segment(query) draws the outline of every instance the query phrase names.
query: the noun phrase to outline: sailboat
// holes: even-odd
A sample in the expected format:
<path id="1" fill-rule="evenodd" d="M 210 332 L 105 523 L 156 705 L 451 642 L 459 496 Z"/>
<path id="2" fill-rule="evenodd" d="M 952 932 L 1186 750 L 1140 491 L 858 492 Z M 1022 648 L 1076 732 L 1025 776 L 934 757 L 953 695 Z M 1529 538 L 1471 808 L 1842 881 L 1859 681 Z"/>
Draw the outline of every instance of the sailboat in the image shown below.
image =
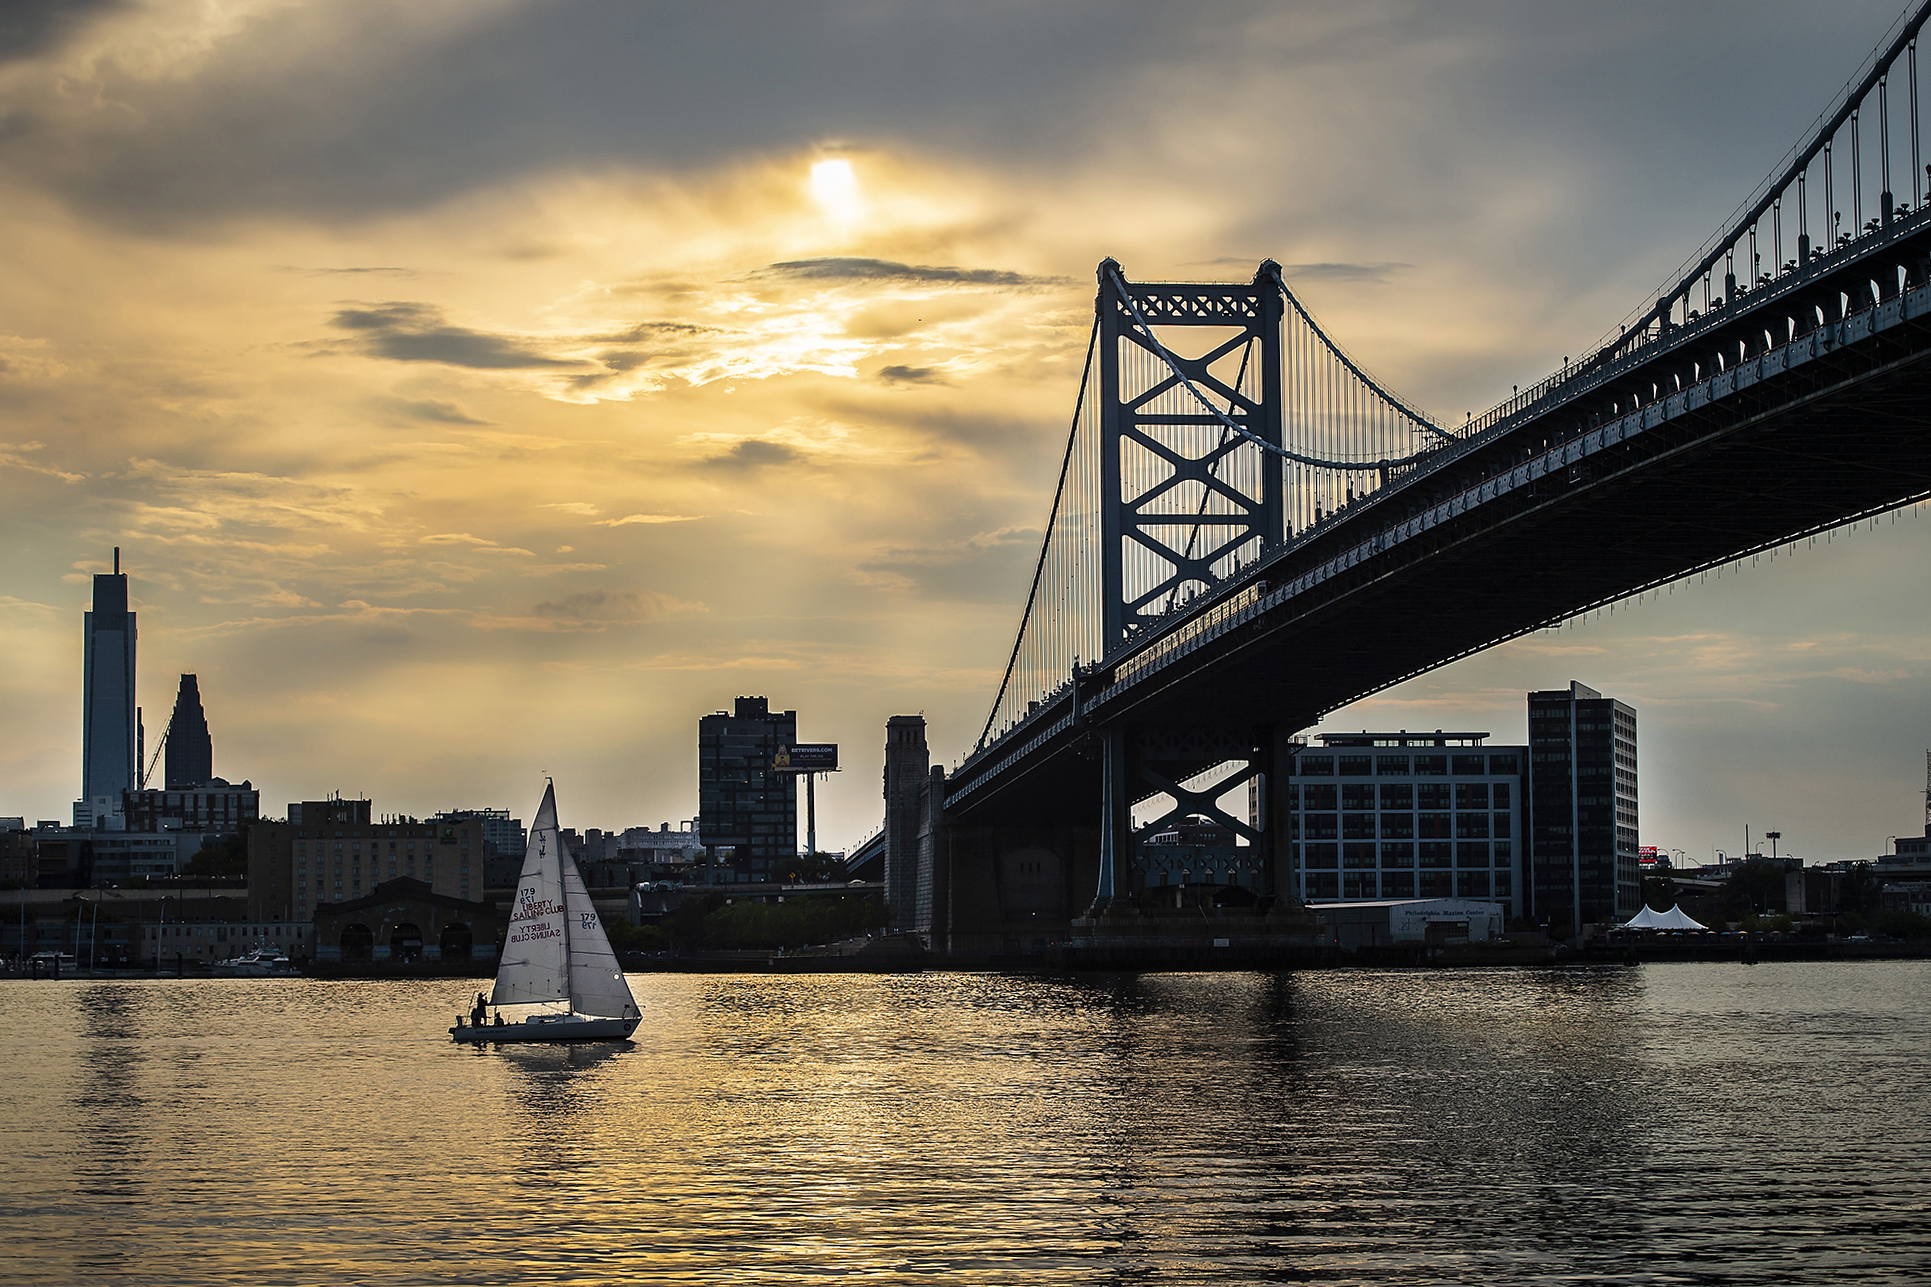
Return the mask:
<path id="1" fill-rule="evenodd" d="M 641 1012 L 619 966 L 574 860 L 560 842 L 552 783 L 547 786 L 532 827 L 491 998 L 448 1031 L 458 1043 L 627 1040 L 641 1021 Z"/>

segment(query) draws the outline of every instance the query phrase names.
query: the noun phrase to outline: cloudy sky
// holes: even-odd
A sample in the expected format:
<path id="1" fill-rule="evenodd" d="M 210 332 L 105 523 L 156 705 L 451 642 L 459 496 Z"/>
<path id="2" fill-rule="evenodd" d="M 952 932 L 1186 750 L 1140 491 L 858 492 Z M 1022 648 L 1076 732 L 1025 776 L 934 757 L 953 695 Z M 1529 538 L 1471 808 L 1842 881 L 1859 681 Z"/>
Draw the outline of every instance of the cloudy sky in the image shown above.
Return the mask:
<path id="1" fill-rule="evenodd" d="M 842 846 L 875 825 L 884 718 L 923 710 L 941 760 L 962 755 L 985 716 L 1023 596 L 1072 406 L 1097 260 L 1112 254 L 1137 278 L 1243 277 L 1270 255 L 1325 324 L 1386 383 L 1446 420 L 1485 407 L 1615 328 L 1780 159 L 1898 15 L 1899 3 L 1102 3 L 832 0 L 684 5 L 546 0 L 12 0 L 0 14 L 0 448 L 0 813 L 64 819 L 79 786 L 81 620 L 89 580 L 121 545 L 140 618 L 142 703 L 158 732 L 180 671 L 199 673 L 221 774 L 261 786 L 266 810 L 337 789 L 392 812 L 503 804 L 526 816 L 551 772 L 569 825 L 619 827 L 693 815 L 696 718 L 752 692 L 799 711 L 803 737 L 843 743 L 848 771 L 820 791 L 824 840 Z M 1644 841 L 1702 856 L 1770 826 L 1812 857 L 1868 856 L 1919 823 L 1920 753 L 1931 740 L 1931 611 L 1917 595 L 1931 524 L 1908 514 L 1458 664 L 1335 715 L 1329 727 L 1474 727 L 1521 739 L 1525 690 L 1580 679 L 1639 708 Z"/>

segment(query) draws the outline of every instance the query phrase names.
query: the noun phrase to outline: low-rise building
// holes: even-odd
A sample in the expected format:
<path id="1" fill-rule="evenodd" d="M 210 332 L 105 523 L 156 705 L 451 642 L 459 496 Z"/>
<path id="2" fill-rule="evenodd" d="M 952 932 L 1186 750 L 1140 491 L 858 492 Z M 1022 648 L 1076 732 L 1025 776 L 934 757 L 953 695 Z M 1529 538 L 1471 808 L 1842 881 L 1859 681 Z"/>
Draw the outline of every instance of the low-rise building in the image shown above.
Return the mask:
<path id="1" fill-rule="evenodd" d="M 1487 746 L 1487 732 L 1326 733 L 1294 753 L 1288 787 L 1291 827 L 1290 884 L 1302 902 L 1460 898 L 1496 900 L 1514 917 L 1522 914 L 1524 780 L 1528 764 L 1525 746 Z"/>
<path id="2" fill-rule="evenodd" d="M 152 879 L 175 875 L 202 849 L 208 838 L 198 832 L 166 831 L 98 831 L 91 836 L 92 862 L 90 884 L 122 884 L 133 878 Z"/>
<path id="3" fill-rule="evenodd" d="M 313 956 L 312 926 L 296 923 L 231 921 L 209 922 L 178 922 L 170 923 L 151 922 L 139 927 L 139 960 L 170 964 L 177 961 L 206 963 L 231 959 L 259 949 L 277 948 L 296 961 Z"/>
<path id="4" fill-rule="evenodd" d="M 1503 933 L 1507 909 L 1500 902 L 1444 898 L 1421 900 L 1380 900 L 1310 904 L 1326 939 L 1345 951 L 1407 943 L 1443 945 L 1489 941 Z"/>
<path id="5" fill-rule="evenodd" d="M 420 880 L 437 895 L 468 903 L 483 902 L 485 845 L 481 818 L 429 823 L 399 816 L 376 819 L 370 801 L 339 799 L 290 803 L 287 822 L 258 822 L 248 831 L 249 919 L 256 922 L 309 921 L 330 904 L 354 901 L 371 894 L 379 883 L 402 879 Z"/>
<path id="6" fill-rule="evenodd" d="M 425 881 L 403 878 L 386 881 L 364 897 L 322 906 L 314 916 L 315 960 L 329 962 L 494 959 L 500 952 L 507 921 L 497 904 L 455 898 L 435 891 Z"/>
<path id="7" fill-rule="evenodd" d="M 0 829 L 0 888 L 21 889 L 37 883 L 37 850 L 33 832 L 17 826 Z"/>
<path id="8" fill-rule="evenodd" d="M 218 777 L 205 783 L 179 789 L 157 790 L 129 790 L 123 794 L 123 812 L 126 830 L 148 832 L 176 830 L 226 836 L 240 834 L 259 819 L 259 793 L 247 780 L 235 786 Z"/>

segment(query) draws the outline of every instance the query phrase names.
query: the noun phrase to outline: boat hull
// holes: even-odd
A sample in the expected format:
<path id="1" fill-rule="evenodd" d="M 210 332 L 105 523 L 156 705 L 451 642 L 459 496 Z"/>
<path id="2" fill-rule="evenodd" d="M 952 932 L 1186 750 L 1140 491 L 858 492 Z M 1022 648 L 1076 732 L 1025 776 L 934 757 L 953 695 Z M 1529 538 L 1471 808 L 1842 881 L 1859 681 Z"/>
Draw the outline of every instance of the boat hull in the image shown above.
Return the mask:
<path id="1" fill-rule="evenodd" d="M 569 1016 L 544 1016 L 514 1023 L 475 1025 L 462 1024 L 449 1029 L 453 1041 L 462 1044 L 498 1044 L 507 1043 L 608 1041 L 627 1040 L 641 1021 L 641 1016 L 628 1018 Z"/>

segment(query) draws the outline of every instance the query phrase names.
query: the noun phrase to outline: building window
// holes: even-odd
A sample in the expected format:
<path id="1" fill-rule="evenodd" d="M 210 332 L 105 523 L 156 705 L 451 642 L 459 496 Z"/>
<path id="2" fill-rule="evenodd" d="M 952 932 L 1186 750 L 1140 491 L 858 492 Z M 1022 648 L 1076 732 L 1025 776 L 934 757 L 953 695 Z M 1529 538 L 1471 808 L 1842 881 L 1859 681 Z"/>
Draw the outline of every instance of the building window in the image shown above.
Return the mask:
<path id="1" fill-rule="evenodd" d="M 1451 815 L 1444 813 L 1424 813 L 1417 816 L 1417 834 L 1424 839 L 1445 839 L 1450 836 Z"/>
<path id="2" fill-rule="evenodd" d="M 1389 812 L 1381 815 L 1381 833 L 1384 839 L 1412 839 L 1414 835 L 1414 815 L 1406 812 Z"/>
<path id="3" fill-rule="evenodd" d="M 1490 846 L 1484 842 L 1465 842 L 1456 844 L 1458 867 L 1472 868 L 1476 867 L 1487 868 L 1490 864 Z"/>
<path id="4" fill-rule="evenodd" d="M 1414 757 L 1414 773 L 1419 776 L 1447 776 L 1447 757 L 1442 755 L 1418 756 Z"/>
<path id="5" fill-rule="evenodd" d="M 1306 866 L 1310 868 L 1334 868 L 1338 866 L 1339 846 L 1331 841 L 1320 843 L 1308 843 L 1303 846 Z"/>
<path id="6" fill-rule="evenodd" d="M 1376 771 L 1378 776 L 1408 776 L 1410 772 L 1410 758 L 1405 755 L 1383 755 L 1376 757 Z"/>
<path id="7" fill-rule="evenodd" d="M 1304 878 L 1305 897 L 1310 900 L 1333 899 L 1339 897 L 1339 880 L 1337 871 L 1307 872 Z"/>
<path id="8" fill-rule="evenodd" d="M 1334 776 L 1334 761 L 1332 756 L 1316 756 L 1302 755 L 1298 762 L 1298 771 L 1300 776 Z"/>
<path id="9" fill-rule="evenodd" d="M 1455 833 L 1458 839 L 1486 839 L 1489 831 L 1489 815 L 1484 813 L 1455 814 Z"/>
<path id="10" fill-rule="evenodd" d="M 1375 845 L 1371 843 L 1351 842 L 1343 844 L 1343 866 L 1349 868 L 1372 868 L 1375 864 Z"/>
<path id="11" fill-rule="evenodd" d="M 1458 776 L 1483 776 L 1486 772 L 1486 755 L 1457 755 L 1453 757 L 1453 771 Z"/>
<path id="12" fill-rule="evenodd" d="M 1371 872 L 1344 872 L 1342 876 L 1342 897 L 1346 899 L 1372 899 L 1378 897 L 1378 884 L 1376 875 Z"/>
<path id="13" fill-rule="evenodd" d="M 1423 841 L 1418 846 L 1418 854 L 1421 867 L 1450 867 L 1452 859 L 1452 844 L 1444 841 Z"/>
<path id="14" fill-rule="evenodd" d="M 1373 839 L 1376 834 L 1375 817 L 1374 813 L 1350 813 L 1342 815 L 1342 839 Z"/>
<path id="15" fill-rule="evenodd" d="M 1508 809 L 1510 802 L 1510 783 L 1496 783 L 1492 785 L 1493 807 L 1498 810 Z"/>
<path id="16" fill-rule="evenodd" d="M 1381 878 L 1382 892 L 1384 898 L 1396 899 L 1414 897 L 1416 876 L 1412 871 L 1394 872 L 1383 871 Z"/>
<path id="17" fill-rule="evenodd" d="M 1485 898 L 1490 896 L 1490 874 L 1486 871 L 1463 871 L 1455 873 L 1458 896 L 1465 898 Z"/>
<path id="18" fill-rule="evenodd" d="M 1487 783 L 1457 783 L 1455 790 L 1455 807 L 1459 810 L 1485 810 L 1489 808 L 1489 788 Z"/>
<path id="19" fill-rule="evenodd" d="M 1371 771 L 1371 757 L 1363 755 L 1343 755 L 1338 758 L 1339 773 L 1343 776 L 1368 776 Z"/>
<path id="20" fill-rule="evenodd" d="M 1413 807 L 1413 787 L 1408 784 L 1388 784 L 1380 787 L 1380 804 L 1383 809 L 1408 809 Z"/>
<path id="21" fill-rule="evenodd" d="M 1382 867 L 1411 867 L 1414 862 L 1414 845 L 1410 843 L 1384 843 L 1380 846 Z"/>
<path id="22" fill-rule="evenodd" d="M 1492 835 L 1499 838 L 1508 838 L 1511 834 L 1511 814 L 1504 812 L 1498 812 L 1493 815 L 1492 824 Z"/>

